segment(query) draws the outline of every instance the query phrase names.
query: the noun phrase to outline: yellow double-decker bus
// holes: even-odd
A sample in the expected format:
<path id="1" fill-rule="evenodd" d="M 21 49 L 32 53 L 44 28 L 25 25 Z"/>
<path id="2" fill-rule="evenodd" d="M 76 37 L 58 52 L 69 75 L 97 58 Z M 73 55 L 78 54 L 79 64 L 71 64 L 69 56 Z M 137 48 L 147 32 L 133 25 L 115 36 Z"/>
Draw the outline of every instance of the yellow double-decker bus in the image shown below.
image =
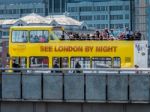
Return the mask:
<path id="1" fill-rule="evenodd" d="M 76 64 L 76 62 L 80 62 L 81 68 L 99 68 L 103 67 L 118 68 L 132 68 L 136 65 L 139 67 L 147 67 L 147 50 L 148 48 L 147 41 L 125 41 L 115 40 L 111 41 L 105 40 L 106 41 L 98 40 L 70 40 L 68 35 L 67 35 L 62 27 L 40 26 L 15 26 L 10 28 L 9 46 L 10 64 L 10 68 L 14 67 L 13 66 L 14 59 L 16 63 L 20 65 L 19 67 L 24 68 L 54 68 L 56 62 L 59 68 L 75 68 Z"/>

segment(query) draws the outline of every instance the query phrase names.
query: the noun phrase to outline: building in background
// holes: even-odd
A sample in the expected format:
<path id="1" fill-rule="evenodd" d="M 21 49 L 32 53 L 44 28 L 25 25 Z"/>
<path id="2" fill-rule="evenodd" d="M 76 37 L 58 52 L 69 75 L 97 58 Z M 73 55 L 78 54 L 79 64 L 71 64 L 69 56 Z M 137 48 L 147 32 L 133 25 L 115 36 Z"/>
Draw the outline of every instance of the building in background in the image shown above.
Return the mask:
<path id="1" fill-rule="evenodd" d="M 148 0 L 132 0 L 132 5 L 133 9 L 132 7 L 133 10 L 131 10 L 132 18 L 132 29 L 135 31 L 140 31 L 147 40 L 148 38 L 148 34 L 147 36 L 148 30 L 147 24 L 148 26 L 147 21 L 148 14 L 146 10 L 147 10 L 147 6 Z"/>
<path id="2" fill-rule="evenodd" d="M 130 0 L 69 0 L 67 4 L 67 11 L 69 12 L 69 16 L 70 16 L 74 18 L 80 20 L 78 21 L 83 21 L 87 22 L 87 23 L 90 27 L 94 27 L 98 29 L 102 29 L 106 28 L 113 29 L 118 29 L 120 30 L 126 28 L 124 27 L 129 27 L 131 30 L 131 16 L 130 14 L 131 4 Z"/>
<path id="3" fill-rule="evenodd" d="M 61 15 L 65 12 L 66 6 L 65 7 L 66 1 L 67 0 L 0 0 L 0 19 L 8 19 L 19 18 L 28 14 L 32 13 L 36 13 L 42 16 L 53 15 L 51 14 L 55 15 L 57 14 Z"/>
<path id="4" fill-rule="evenodd" d="M 61 26 L 65 28 L 65 30 L 76 32 L 74 31 L 81 31 L 83 29 L 89 30 L 90 29 L 86 23 L 85 22 L 81 22 L 77 20 L 72 18 L 65 15 L 53 15 L 44 17 L 34 13 L 30 13 L 32 14 L 29 14 L 20 18 L 16 19 L 10 19 L 0 20 L 0 31 L 1 39 L 4 40 L 8 40 L 9 32 L 9 28 L 12 26 Z"/>
<path id="5" fill-rule="evenodd" d="M 150 0 L 146 0 L 145 3 L 146 1 L 146 6 L 145 4 L 146 10 L 146 14 L 145 19 L 146 17 L 146 23 L 145 21 L 146 25 L 146 37 L 148 40 L 149 49 L 148 50 L 148 65 L 150 68 Z"/>
<path id="6" fill-rule="evenodd" d="M 149 49 L 150 47 L 150 0 L 146 0 L 146 6 L 145 4 L 146 8 L 146 38 L 148 39 L 149 43 Z"/>
<path id="7" fill-rule="evenodd" d="M 53 15 L 51 14 L 55 15 L 58 14 L 59 15 L 63 14 L 66 10 L 66 4 L 67 0 L 44 0 L 45 5 L 46 9 L 46 13 L 48 13 L 45 15 Z"/>
<path id="8" fill-rule="evenodd" d="M 43 3 L 24 3 L 19 4 L 0 4 L 0 19 L 14 19 L 19 18 L 28 14 L 32 13 L 36 13 L 40 15 L 45 16 L 45 4 Z"/>

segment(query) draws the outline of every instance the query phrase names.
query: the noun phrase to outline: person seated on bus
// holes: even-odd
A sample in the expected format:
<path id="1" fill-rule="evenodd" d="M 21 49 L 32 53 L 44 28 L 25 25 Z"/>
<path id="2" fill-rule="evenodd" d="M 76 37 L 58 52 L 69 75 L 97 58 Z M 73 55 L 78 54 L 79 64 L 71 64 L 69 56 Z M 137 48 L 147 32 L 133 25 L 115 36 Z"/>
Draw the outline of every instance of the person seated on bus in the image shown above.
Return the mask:
<path id="1" fill-rule="evenodd" d="M 99 38 L 100 32 L 97 30 L 95 34 L 96 39 Z"/>
<path id="2" fill-rule="evenodd" d="M 13 68 L 20 68 L 19 64 L 16 63 L 16 60 L 13 60 L 12 67 Z M 14 70 L 14 72 L 20 72 L 20 70 Z"/>
<path id="3" fill-rule="evenodd" d="M 22 36 L 22 42 L 27 42 L 27 36 L 26 38 L 23 34 Z"/>
<path id="4" fill-rule="evenodd" d="M 102 32 L 101 34 L 100 32 L 99 39 L 99 40 L 103 40 Z"/>
<path id="5" fill-rule="evenodd" d="M 75 68 L 78 68 L 76 69 L 81 68 L 81 66 L 78 60 L 75 65 Z M 76 73 L 81 73 L 81 71 L 79 70 L 77 70 Z"/>
<path id="6" fill-rule="evenodd" d="M 81 40 L 79 34 L 77 33 L 74 35 L 75 39 L 76 40 Z"/>
<path id="7" fill-rule="evenodd" d="M 126 27 L 125 31 L 124 31 L 126 39 L 127 40 L 132 40 L 133 31 L 132 33 L 131 29 L 130 31 L 128 27 Z"/>
<path id="8" fill-rule="evenodd" d="M 40 34 L 39 38 L 39 42 L 43 43 L 46 42 L 45 36 L 41 36 Z"/>
<path id="9" fill-rule="evenodd" d="M 34 42 L 39 42 L 39 38 L 38 35 L 35 35 L 34 38 Z"/>
<path id="10" fill-rule="evenodd" d="M 75 39 L 74 35 L 70 35 L 69 38 L 71 40 L 75 40 Z"/>
<path id="11" fill-rule="evenodd" d="M 107 39 L 108 41 L 109 36 L 109 32 L 108 28 L 105 28 L 103 32 L 102 31 L 102 35 L 106 41 Z"/>
<path id="12" fill-rule="evenodd" d="M 62 35 L 61 36 L 60 40 L 65 40 L 65 38 L 64 34 Z"/>
<path id="13" fill-rule="evenodd" d="M 33 42 L 34 44 L 34 39 L 33 35 L 30 35 L 30 42 Z"/>
<path id="14" fill-rule="evenodd" d="M 134 40 L 141 40 L 142 34 L 141 35 L 140 31 L 136 32 L 134 34 Z"/>
<path id="15" fill-rule="evenodd" d="M 90 40 L 90 34 L 87 34 L 86 39 L 86 40 Z"/>

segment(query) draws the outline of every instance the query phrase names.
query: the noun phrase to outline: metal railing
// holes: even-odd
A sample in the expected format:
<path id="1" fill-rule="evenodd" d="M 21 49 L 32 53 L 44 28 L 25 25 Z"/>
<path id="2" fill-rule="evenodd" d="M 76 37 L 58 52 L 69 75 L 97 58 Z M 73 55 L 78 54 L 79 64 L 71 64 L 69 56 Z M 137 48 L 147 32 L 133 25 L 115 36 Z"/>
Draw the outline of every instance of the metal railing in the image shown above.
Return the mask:
<path id="1" fill-rule="evenodd" d="M 143 71 L 144 72 L 145 71 L 150 72 L 150 68 L 0 68 L 1 71 L 10 70 L 16 70 L 25 71 L 29 70 L 34 71 L 39 71 L 37 70 L 42 71 L 56 71 L 60 70 L 61 71 L 75 71 L 79 70 L 84 71 L 117 71 L 121 72 L 122 71 Z"/>

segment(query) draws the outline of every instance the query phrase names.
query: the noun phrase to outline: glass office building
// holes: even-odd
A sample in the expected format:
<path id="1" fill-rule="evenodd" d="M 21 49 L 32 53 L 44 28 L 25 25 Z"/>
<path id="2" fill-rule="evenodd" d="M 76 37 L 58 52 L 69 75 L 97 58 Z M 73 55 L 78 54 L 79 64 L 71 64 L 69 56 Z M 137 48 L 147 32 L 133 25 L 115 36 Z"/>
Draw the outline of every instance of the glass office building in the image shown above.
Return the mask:
<path id="1" fill-rule="evenodd" d="M 133 9 L 134 7 L 134 12 L 132 14 L 133 16 L 132 20 L 133 20 L 132 24 L 133 22 L 133 30 L 138 31 L 139 31 L 143 34 L 144 38 L 148 39 L 147 34 L 147 20 L 148 14 L 146 10 L 147 10 L 147 4 L 148 6 L 147 2 L 148 4 L 147 0 L 134 0 Z"/>
<path id="2" fill-rule="evenodd" d="M 40 3 L 44 0 L 0 0 L 0 3 L 1 5 L 4 4 L 2 5 L 6 4 L 4 5 L 9 4 L 18 4 L 31 3 Z"/>
<path id="3" fill-rule="evenodd" d="M 68 0 L 67 7 L 67 11 L 68 11 L 70 16 L 81 21 L 86 21 L 89 26 L 94 27 L 98 29 L 102 29 L 106 28 L 115 29 L 123 30 L 125 27 L 129 27 L 131 30 L 131 14 L 130 12 L 131 8 L 131 4 L 130 0 Z"/>
<path id="4" fill-rule="evenodd" d="M 66 5 L 67 0 L 45 0 L 46 6 L 47 11 L 48 15 L 53 14 L 63 14 L 65 12 L 66 8 L 65 3 Z"/>
<path id="5" fill-rule="evenodd" d="M 149 43 L 149 47 L 150 45 L 150 0 L 146 0 L 146 24 L 147 22 L 146 27 L 147 31 L 146 32 L 146 38 L 147 36 Z"/>
<path id="6" fill-rule="evenodd" d="M 45 5 L 43 1 L 44 0 L 0 0 L 0 19 L 8 19 L 19 18 L 30 13 L 38 13 L 39 15 L 43 15 L 44 17 L 45 13 Z"/>
<path id="7" fill-rule="evenodd" d="M 91 2 L 103 2 L 116 1 L 131 1 L 129 0 L 69 0 L 67 1 L 71 3 L 72 2 L 82 2 L 86 1 Z"/>
<path id="8" fill-rule="evenodd" d="M 25 15 L 32 13 L 36 13 L 40 15 L 45 16 L 55 14 L 53 15 L 59 14 L 63 14 L 66 10 L 66 9 L 65 5 L 67 1 L 65 0 L 0 0 L 0 19 L 8 19 L 19 18 Z"/>

